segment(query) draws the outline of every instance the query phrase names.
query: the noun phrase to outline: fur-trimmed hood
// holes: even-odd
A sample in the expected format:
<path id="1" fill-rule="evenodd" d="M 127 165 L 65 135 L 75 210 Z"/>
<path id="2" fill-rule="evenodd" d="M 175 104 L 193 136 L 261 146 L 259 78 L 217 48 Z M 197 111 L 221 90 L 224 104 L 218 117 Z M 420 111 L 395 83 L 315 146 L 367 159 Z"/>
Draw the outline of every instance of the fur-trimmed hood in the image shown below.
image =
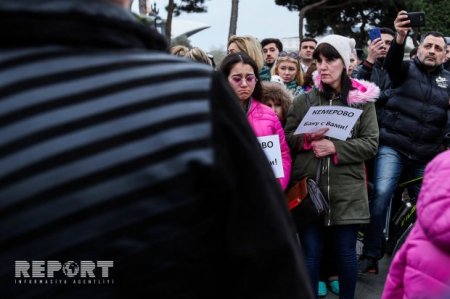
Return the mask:
<path id="1" fill-rule="evenodd" d="M 283 83 L 271 82 L 265 81 L 263 82 L 262 83 L 262 87 L 263 91 L 262 96 L 264 98 L 279 99 L 283 102 L 288 102 L 289 104 L 292 103 L 293 99 L 292 95 L 289 92 L 286 88 Z"/>
<path id="2" fill-rule="evenodd" d="M 371 82 L 363 80 L 355 79 L 351 78 L 352 84 L 354 89 L 350 90 L 349 95 L 347 101 L 350 106 L 355 106 L 359 104 L 363 104 L 369 102 L 375 102 L 378 98 L 380 94 L 380 90 L 378 86 Z M 313 73 L 314 85 L 319 91 L 323 91 L 322 81 L 320 80 L 320 76 L 317 71 Z"/>

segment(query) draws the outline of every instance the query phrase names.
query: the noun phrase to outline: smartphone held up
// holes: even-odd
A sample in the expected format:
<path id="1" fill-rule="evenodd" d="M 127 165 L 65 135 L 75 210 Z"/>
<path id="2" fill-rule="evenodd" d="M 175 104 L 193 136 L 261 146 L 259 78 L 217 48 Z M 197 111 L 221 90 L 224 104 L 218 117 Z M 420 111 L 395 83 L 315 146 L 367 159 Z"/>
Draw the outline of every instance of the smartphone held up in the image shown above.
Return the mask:
<path id="1" fill-rule="evenodd" d="M 409 26 L 413 28 L 418 27 L 424 27 L 425 25 L 425 13 L 423 12 L 410 12 L 408 13 L 407 14 L 408 18 L 410 21 Z"/>
<path id="2" fill-rule="evenodd" d="M 371 41 L 373 41 L 378 38 L 381 38 L 381 32 L 379 27 L 375 27 L 369 30 L 369 37 Z"/>

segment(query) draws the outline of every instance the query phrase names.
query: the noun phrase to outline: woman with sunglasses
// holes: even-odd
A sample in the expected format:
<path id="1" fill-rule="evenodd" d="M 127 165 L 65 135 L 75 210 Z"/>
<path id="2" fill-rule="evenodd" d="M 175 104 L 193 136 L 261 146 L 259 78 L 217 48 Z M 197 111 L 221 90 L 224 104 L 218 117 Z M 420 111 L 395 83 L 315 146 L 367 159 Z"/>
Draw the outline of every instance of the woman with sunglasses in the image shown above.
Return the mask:
<path id="1" fill-rule="evenodd" d="M 280 77 L 288 90 L 289 90 L 294 97 L 302 93 L 303 93 L 303 75 L 300 66 L 298 54 L 294 52 L 289 52 L 281 51 L 277 60 L 271 71 L 272 76 L 276 75 Z"/>
<path id="2" fill-rule="evenodd" d="M 226 77 L 231 87 L 237 96 L 240 104 L 243 110 L 246 114 L 250 124 L 256 136 L 259 137 L 273 135 L 278 135 L 280 146 L 283 166 L 284 176 L 278 179 L 284 191 L 289 181 L 290 176 L 291 162 L 290 151 L 286 142 L 284 132 L 281 124 L 277 116 L 273 110 L 261 102 L 262 94 L 262 87 L 259 78 L 258 69 L 254 60 L 249 56 L 243 52 L 229 54 L 221 63 L 220 70 Z"/>
<path id="3" fill-rule="evenodd" d="M 314 86 L 311 91 L 294 99 L 293 105 L 288 113 L 285 129 L 288 143 L 291 149 L 293 159 L 292 176 L 292 185 L 305 177 L 316 177 L 317 166 L 321 164 L 319 186 L 329 205 L 328 213 L 314 222 L 304 223 L 294 209 L 293 214 L 298 230 L 311 283 L 316 295 L 318 292 L 319 271 L 323 251 L 331 251 L 336 262 L 339 282 L 339 299 L 354 299 L 357 275 L 356 242 L 359 225 L 368 223 L 370 219 L 364 162 L 376 154 L 379 135 L 374 102 L 379 97 L 379 88 L 373 83 L 352 79 L 347 73 L 350 63 L 350 53 L 355 41 L 339 35 L 328 35 L 320 41 L 313 54 L 317 67 L 317 72 L 314 77 Z M 363 110 L 346 141 L 325 136 L 328 128 L 322 128 L 310 134 L 294 134 L 301 121 L 307 113 L 309 106 L 345 106 Z M 329 233 L 331 244 L 330 248 L 324 248 L 324 240 Z M 320 123 L 320 114 L 316 119 Z M 307 95 L 310 103 L 308 106 Z"/>

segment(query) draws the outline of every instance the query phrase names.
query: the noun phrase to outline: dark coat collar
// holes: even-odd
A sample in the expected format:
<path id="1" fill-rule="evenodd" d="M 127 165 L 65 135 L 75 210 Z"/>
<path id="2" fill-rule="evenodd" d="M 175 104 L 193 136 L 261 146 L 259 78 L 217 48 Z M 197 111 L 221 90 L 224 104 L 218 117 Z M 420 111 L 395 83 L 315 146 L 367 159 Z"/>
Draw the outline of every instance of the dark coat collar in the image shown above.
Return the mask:
<path id="1" fill-rule="evenodd" d="M 426 73 L 432 74 L 433 75 L 437 75 L 441 73 L 443 69 L 443 65 L 440 65 L 434 69 L 434 70 L 430 72 L 427 68 L 425 68 L 421 61 L 420 61 L 418 57 L 415 57 L 414 60 L 413 59 L 415 65 L 422 71 Z"/>

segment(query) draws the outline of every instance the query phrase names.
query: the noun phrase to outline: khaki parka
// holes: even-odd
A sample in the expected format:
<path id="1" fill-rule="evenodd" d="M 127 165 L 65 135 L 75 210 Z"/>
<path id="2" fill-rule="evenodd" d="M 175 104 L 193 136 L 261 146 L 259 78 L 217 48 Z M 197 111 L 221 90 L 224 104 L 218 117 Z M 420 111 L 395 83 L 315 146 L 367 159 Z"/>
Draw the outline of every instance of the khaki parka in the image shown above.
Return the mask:
<path id="1" fill-rule="evenodd" d="M 368 223 L 370 219 L 368 201 L 366 178 L 365 161 L 375 156 L 378 146 L 379 133 L 374 102 L 379 94 L 379 89 L 375 84 L 361 80 L 352 79 L 354 89 L 350 91 L 348 101 L 353 108 L 364 110 L 352 130 L 351 136 L 345 141 L 327 137 L 334 143 L 336 150 L 336 155 L 323 158 L 323 164 L 320 181 L 320 188 L 329 202 L 329 214 L 323 218 L 326 225 L 336 225 Z M 285 128 L 286 138 L 291 151 L 292 161 L 291 186 L 304 177 L 315 177 L 318 160 L 314 155 L 313 150 L 304 150 L 304 134 L 294 135 L 296 129 L 309 108 L 305 99 L 306 95 L 302 94 L 295 98 L 287 116 L 287 120 Z M 317 85 L 310 91 L 309 95 L 311 106 L 323 106 L 327 105 L 340 106 L 348 105 L 339 98 L 332 100 L 321 98 Z"/>

